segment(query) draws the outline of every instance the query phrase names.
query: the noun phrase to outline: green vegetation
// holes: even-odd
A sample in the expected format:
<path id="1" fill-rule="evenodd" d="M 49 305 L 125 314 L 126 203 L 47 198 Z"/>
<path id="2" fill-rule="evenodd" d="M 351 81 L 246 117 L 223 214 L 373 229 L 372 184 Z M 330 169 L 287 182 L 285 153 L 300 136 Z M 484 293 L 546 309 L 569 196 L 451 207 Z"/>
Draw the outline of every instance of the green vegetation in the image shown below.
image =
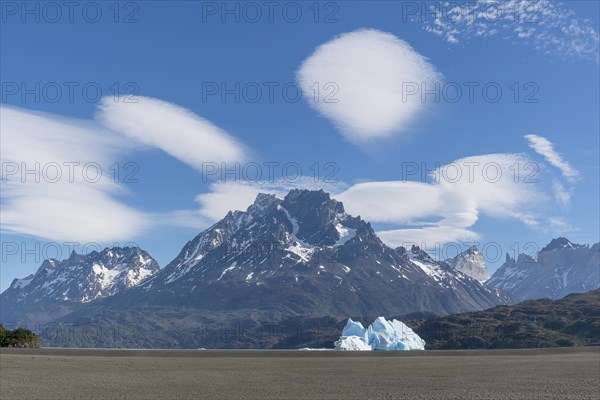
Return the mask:
<path id="1" fill-rule="evenodd" d="M 22 328 L 18 328 L 13 330 L 9 330 L 5 329 L 3 325 L 0 324 L 0 347 L 9 347 L 28 348 L 32 348 L 39 347 L 39 338 L 34 333 L 29 330 Z"/>

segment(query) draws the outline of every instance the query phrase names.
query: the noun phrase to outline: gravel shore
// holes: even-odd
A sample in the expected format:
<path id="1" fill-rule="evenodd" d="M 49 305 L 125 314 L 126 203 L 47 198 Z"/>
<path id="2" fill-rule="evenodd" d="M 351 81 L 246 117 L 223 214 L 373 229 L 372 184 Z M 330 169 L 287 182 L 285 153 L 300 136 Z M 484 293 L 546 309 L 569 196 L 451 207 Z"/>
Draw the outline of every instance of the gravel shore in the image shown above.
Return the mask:
<path id="1" fill-rule="evenodd" d="M 596 347 L 583 348 L 531 350 L 390 352 L 342 353 L 326 352 L 221 350 L 217 351 L 30 349 L 1 349 L 0 354 L 0 399 L 262 399 L 481 399 L 561 399 L 596 399 L 600 385 L 600 349 Z"/>

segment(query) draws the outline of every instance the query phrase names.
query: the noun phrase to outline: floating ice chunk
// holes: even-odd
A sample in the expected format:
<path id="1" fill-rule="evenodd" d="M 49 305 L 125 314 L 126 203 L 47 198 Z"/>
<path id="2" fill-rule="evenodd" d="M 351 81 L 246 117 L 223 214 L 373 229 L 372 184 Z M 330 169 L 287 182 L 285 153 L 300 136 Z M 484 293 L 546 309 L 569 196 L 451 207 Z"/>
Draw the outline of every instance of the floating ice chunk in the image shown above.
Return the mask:
<path id="1" fill-rule="evenodd" d="M 356 351 L 367 350 L 371 350 L 371 348 L 368 344 L 367 329 L 364 328 L 361 322 L 353 320 L 349 318 L 343 330 L 339 341 L 335 341 L 335 350 L 351 350 Z"/>
<path id="2" fill-rule="evenodd" d="M 297 350 L 299 351 L 332 351 L 335 349 L 327 348 L 312 348 L 304 347 L 306 348 L 301 348 Z"/>
<path id="3" fill-rule="evenodd" d="M 397 320 L 388 321 L 382 317 L 378 317 L 375 322 L 367 328 L 369 343 L 372 349 L 377 350 L 424 350 L 425 342 L 410 328 L 402 322 Z"/>
<path id="4" fill-rule="evenodd" d="M 425 346 L 425 341 L 420 338 L 414 331 L 402 322 L 397 320 L 387 321 L 384 317 L 379 317 L 366 329 L 358 322 L 349 319 L 342 332 L 342 336 L 335 344 L 337 350 L 424 350 Z"/>
<path id="5" fill-rule="evenodd" d="M 372 350 L 370 346 L 365 342 L 363 338 L 356 336 L 342 336 L 339 340 L 335 342 L 335 350 L 342 351 L 368 351 Z"/>
<path id="6" fill-rule="evenodd" d="M 363 327 L 362 323 L 358 321 L 353 321 L 350 317 L 342 331 L 342 336 L 357 336 L 362 338 L 366 338 L 367 329 Z"/>

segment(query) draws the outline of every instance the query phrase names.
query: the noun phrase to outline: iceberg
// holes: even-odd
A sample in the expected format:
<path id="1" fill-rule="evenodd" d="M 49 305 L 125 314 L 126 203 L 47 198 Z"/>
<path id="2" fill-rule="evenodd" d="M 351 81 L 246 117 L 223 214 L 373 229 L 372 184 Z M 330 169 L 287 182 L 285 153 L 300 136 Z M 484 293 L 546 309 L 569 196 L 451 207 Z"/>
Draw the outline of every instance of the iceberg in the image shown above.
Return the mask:
<path id="1" fill-rule="evenodd" d="M 378 317 L 368 328 L 364 328 L 362 324 L 349 318 L 342 332 L 340 339 L 335 342 L 335 350 L 357 351 L 372 350 L 424 350 L 426 343 L 409 327 L 402 322 L 397 320 L 388 321 L 383 317 Z"/>

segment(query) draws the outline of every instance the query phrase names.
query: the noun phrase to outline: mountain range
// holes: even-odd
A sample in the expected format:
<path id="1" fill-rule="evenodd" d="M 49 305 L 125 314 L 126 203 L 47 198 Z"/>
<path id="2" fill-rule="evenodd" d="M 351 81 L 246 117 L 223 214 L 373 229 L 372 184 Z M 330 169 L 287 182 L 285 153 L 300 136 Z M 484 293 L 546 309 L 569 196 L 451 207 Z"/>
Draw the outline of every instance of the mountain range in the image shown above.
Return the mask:
<path id="1" fill-rule="evenodd" d="M 512 304 L 519 298 L 510 291 L 511 285 L 490 285 L 496 274 L 485 284 L 489 274 L 483 257 L 475 246 L 447 261 L 436 261 L 418 246 L 391 248 L 381 241 L 368 222 L 346 213 L 343 204 L 322 191 L 292 190 L 283 198 L 261 193 L 246 211 L 231 211 L 221 220 L 185 244 L 178 256 L 163 269 L 145 252 L 138 248 L 114 248 L 83 255 L 74 253 L 66 261 L 46 260 L 35 274 L 13 282 L 0 298 L 0 322 L 53 323 L 68 326 L 93 326 L 111 334 L 85 335 L 74 333 L 40 337 L 45 345 L 89 347 L 263 347 L 295 347 L 294 338 L 309 336 L 314 343 L 319 343 L 319 331 L 337 329 L 338 320 L 349 318 L 371 320 L 379 316 L 412 316 L 416 319 L 487 309 L 494 306 Z"/>
<path id="2" fill-rule="evenodd" d="M 138 285 L 160 269 L 158 263 L 146 252 L 136 247 L 115 247 L 105 249 L 101 252 L 95 251 L 82 255 L 72 252 L 69 258 L 62 260 L 50 259 L 44 261 L 36 272 L 22 279 L 15 279 L 8 288 L 0 296 L 0 314 L 2 321 L 13 321 L 20 320 L 33 321 L 41 323 L 53 320 L 68 313 L 80 305 L 89 303 Z"/>
<path id="3" fill-rule="evenodd" d="M 535 258 L 526 254 L 520 254 L 516 260 L 507 254 L 505 263 L 500 267 L 486 283 L 490 287 L 499 288 L 511 294 L 520 300 L 539 299 L 543 298 L 558 299 L 572 293 L 578 293 L 587 292 L 600 287 L 600 242 L 591 246 L 575 244 L 563 237 L 552 240 L 549 244 L 540 250 Z"/>

